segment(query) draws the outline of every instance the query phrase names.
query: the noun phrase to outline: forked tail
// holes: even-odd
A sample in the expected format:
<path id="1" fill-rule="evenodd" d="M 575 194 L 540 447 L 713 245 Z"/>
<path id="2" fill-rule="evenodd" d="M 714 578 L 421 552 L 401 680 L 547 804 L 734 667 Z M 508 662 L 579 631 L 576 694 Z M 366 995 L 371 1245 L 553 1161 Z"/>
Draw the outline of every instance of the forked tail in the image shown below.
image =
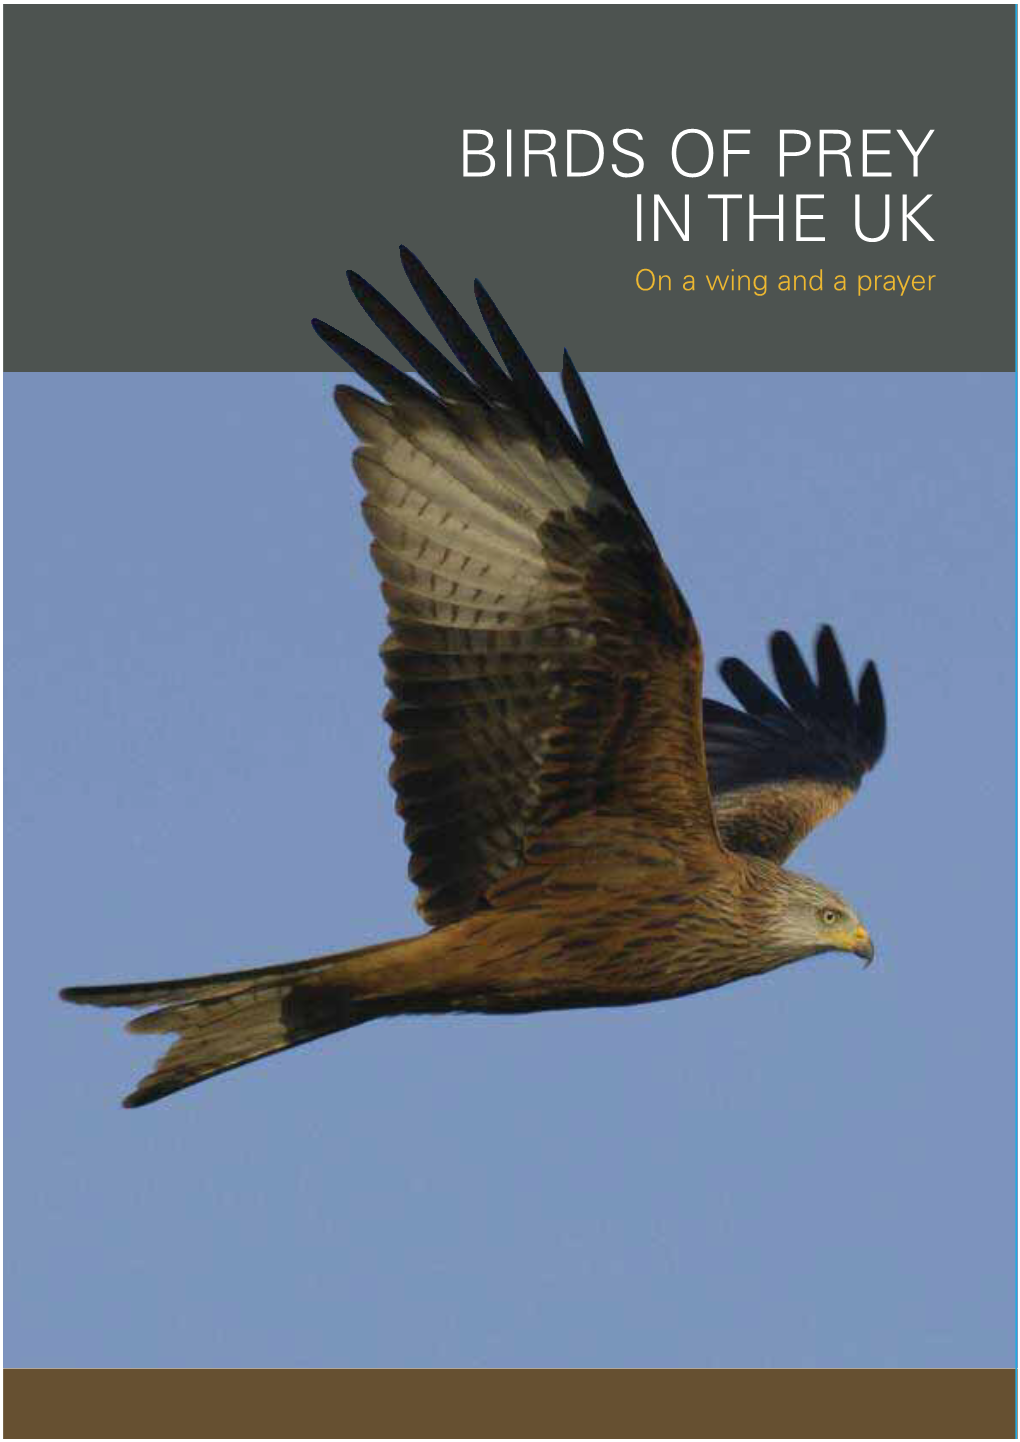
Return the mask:
<path id="1" fill-rule="evenodd" d="M 159 1007 L 129 1022 L 127 1030 L 142 1033 L 176 1033 L 177 1038 L 155 1067 L 123 1101 L 128 1108 L 145 1105 L 212 1076 L 325 1035 L 351 1027 L 391 1010 L 379 997 L 371 978 L 390 970 L 399 953 L 413 948 L 417 938 L 284 965 L 200 977 L 146 983 L 65 988 L 59 995 L 69 1002 L 102 1006 Z"/>

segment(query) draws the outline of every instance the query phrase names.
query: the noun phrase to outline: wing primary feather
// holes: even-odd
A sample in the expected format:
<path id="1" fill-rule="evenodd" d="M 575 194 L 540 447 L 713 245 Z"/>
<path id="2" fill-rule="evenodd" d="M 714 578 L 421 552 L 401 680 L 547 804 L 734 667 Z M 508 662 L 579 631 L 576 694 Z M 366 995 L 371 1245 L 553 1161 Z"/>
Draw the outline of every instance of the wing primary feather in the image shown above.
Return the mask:
<path id="1" fill-rule="evenodd" d="M 343 361 L 372 385 L 387 399 L 405 399 L 424 400 L 434 405 L 439 405 L 433 395 L 411 378 L 352 338 L 319 319 L 313 319 L 312 324 L 316 333 Z"/>
<path id="2" fill-rule="evenodd" d="M 568 353 L 564 350 L 561 378 L 568 404 L 587 451 L 589 459 L 600 479 L 628 507 L 636 509 L 628 486 L 620 470 L 586 387 Z"/>
<path id="3" fill-rule="evenodd" d="M 745 709 L 753 716 L 780 716 L 789 719 L 789 711 L 779 698 L 745 662 L 730 656 L 720 664 L 719 671 L 724 683 Z"/>
<path id="4" fill-rule="evenodd" d="M 567 423 L 560 408 L 499 310 L 482 284 L 476 279 L 474 283 L 475 297 L 485 325 L 518 390 L 520 399 L 539 432 L 555 442 L 580 465 L 585 465 L 584 449 L 577 435 Z"/>
<path id="5" fill-rule="evenodd" d="M 775 631 L 769 641 L 773 666 L 783 698 L 795 712 L 801 712 L 816 719 L 820 718 L 818 688 L 795 642 L 787 631 Z"/>
<path id="6" fill-rule="evenodd" d="M 446 343 L 487 400 L 499 402 L 513 409 L 517 407 L 517 399 L 510 379 L 475 335 L 445 294 L 415 255 L 402 245 L 399 251 L 405 272 L 416 294 Z"/>
<path id="7" fill-rule="evenodd" d="M 874 766 L 880 758 L 884 750 L 886 737 L 886 714 L 883 694 L 877 669 L 873 661 L 869 661 L 863 669 L 858 686 L 858 713 L 862 738 L 870 766 Z"/>
<path id="8" fill-rule="evenodd" d="M 857 705 L 844 658 L 831 626 L 825 625 L 819 629 L 816 641 L 816 657 L 818 672 L 818 691 L 821 707 L 830 722 L 844 730 L 856 731 Z"/>
<path id="9" fill-rule="evenodd" d="M 476 403 L 479 395 L 466 377 L 424 336 L 394 308 L 389 301 L 358 273 L 348 269 L 347 277 L 352 291 L 362 308 L 411 367 L 443 397 Z"/>

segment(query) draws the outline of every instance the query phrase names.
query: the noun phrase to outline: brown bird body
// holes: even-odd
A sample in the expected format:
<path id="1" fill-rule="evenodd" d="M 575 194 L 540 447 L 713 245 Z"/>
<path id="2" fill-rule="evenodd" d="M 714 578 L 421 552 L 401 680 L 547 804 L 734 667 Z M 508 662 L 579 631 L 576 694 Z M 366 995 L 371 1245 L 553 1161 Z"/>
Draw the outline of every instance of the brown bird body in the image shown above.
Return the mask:
<path id="1" fill-rule="evenodd" d="M 416 292 L 464 369 L 459 371 L 359 276 L 350 281 L 362 305 L 429 388 L 319 321 L 315 329 L 384 399 L 339 386 L 337 404 L 361 443 L 354 457 L 391 626 L 384 652 L 395 760 L 391 770 L 423 916 L 432 928 L 425 935 L 299 963 L 178 981 L 67 989 L 66 999 L 101 1005 L 162 1007 L 130 1023 L 133 1031 L 177 1033 L 178 1040 L 126 1102 L 137 1106 L 263 1055 L 378 1017 L 403 1013 L 512 1012 L 639 1003 L 714 987 L 829 949 L 873 955 L 867 932 L 842 897 L 778 865 L 817 823 L 840 809 L 883 749 L 885 709 L 870 662 L 855 695 L 831 630 L 819 633 L 817 682 L 784 632 L 772 640 L 782 700 L 739 661 L 725 662 L 722 675 L 745 709 L 702 700 L 702 652 L 694 620 L 617 468 L 580 378 L 566 357 L 562 379 L 577 431 L 566 421 L 486 293 L 476 286 L 482 315 L 507 369 L 499 367 L 414 257 L 402 254 Z"/>

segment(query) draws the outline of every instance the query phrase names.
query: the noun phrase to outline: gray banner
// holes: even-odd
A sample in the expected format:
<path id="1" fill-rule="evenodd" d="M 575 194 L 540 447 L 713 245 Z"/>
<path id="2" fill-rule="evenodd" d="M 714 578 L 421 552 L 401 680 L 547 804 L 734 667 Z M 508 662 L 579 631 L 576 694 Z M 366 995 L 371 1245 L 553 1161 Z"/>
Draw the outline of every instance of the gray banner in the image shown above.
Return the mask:
<path id="1" fill-rule="evenodd" d="M 9 369 L 333 369 L 336 364 L 307 325 L 313 313 L 368 340 L 371 331 L 343 283 L 345 267 L 359 269 L 402 307 L 410 296 L 396 257 L 398 241 L 414 248 L 454 299 L 474 314 L 470 280 L 481 277 L 540 367 L 557 367 L 565 343 L 583 370 L 1012 369 L 1014 20 L 1010 6 L 676 6 L 645 6 L 10 6 L 7 11 L 7 360 Z M 605 154 L 594 175 L 566 175 L 567 130 L 594 132 Z M 462 177 L 462 132 L 469 127 L 493 134 L 494 174 Z M 555 136 L 556 178 L 542 158 L 524 175 L 524 128 Z M 574 137 L 574 170 L 593 169 L 599 143 Z M 855 195 L 865 234 L 880 234 L 889 195 L 889 236 L 871 244 L 855 235 Z M 689 236 L 685 242 L 660 209 L 660 240 L 652 239 L 655 195 Z M 671 143 L 685 129 L 676 157 L 688 172 L 714 161 L 704 176 L 686 178 L 673 168 Z M 822 243 L 795 240 L 797 194 L 825 197 L 801 202 L 803 235 L 825 235 Z M 782 192 L 785 224 L 760 218 L 749 242 L 749 195 L 759 216 L 776 214 Z M 820 128 L 830 149 L 850 144 L 819 176 Z M 779 175 L 780 130 L 790 151 L 810 146 Z M 732 274 L 740 289 L 711 289 L 707 278 Z M 643 239 L 636 239 L 637 194 L 643 196 Z M 512 175 L 506 176 L 506 130 L 512 130 Z M 731 194 L 725 242 L 720 194 Z M 734 152 L 723 175 L 724 129 Z"/>

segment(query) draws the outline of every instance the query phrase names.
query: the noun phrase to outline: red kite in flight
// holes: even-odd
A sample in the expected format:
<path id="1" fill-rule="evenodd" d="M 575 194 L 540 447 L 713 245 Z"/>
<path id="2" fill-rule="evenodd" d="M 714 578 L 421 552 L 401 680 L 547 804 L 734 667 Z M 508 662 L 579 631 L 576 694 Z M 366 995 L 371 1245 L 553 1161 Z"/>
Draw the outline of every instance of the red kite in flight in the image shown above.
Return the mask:
<path id="1" fill-rule="evenodd" d="M 702 698 L 702 649 L 694 620 L 625 482 L 579 375 L 566 353 L 561 374 L 571 426 L 481 284 L 475 294 L 501 367 L 413 255 L 401 251 L 408 280 L 461 368 L 454 365 L 359 275 L 348 274 L 357 301 L 414 371 L 415 379 L 317 319 L 316 333 L 382 397 L 339 385 L 336 403 L 360 443 L 353 457 L 390 621 L 384 659 L 394 760 L 391 772 L 427 933 L 296 963 L 180 980 L 66 989 L 65 999 L 99 1006 L 157 1007 L 129 1023 L 131 1031 L 176 1034 L 177 1040 L 124 1104 L 141 1106 L 227 1069 L 375 1018 L 409 1013 L 516 1012 L 648 1002 L 718 986 L 829 950 L 873 959 L 872 941 L 853 907 L 834 891 L 781 866 L 809 830 L 844 806 L 883 751 L 886 718 L 877 672 L 869 661 L 855 691 L 831 628 L 819 631 L 815 675 L 787 633 L 771 638 L 778 695 L 741 661 L 726 660 L 721 675 L 742 709 Z"/>

